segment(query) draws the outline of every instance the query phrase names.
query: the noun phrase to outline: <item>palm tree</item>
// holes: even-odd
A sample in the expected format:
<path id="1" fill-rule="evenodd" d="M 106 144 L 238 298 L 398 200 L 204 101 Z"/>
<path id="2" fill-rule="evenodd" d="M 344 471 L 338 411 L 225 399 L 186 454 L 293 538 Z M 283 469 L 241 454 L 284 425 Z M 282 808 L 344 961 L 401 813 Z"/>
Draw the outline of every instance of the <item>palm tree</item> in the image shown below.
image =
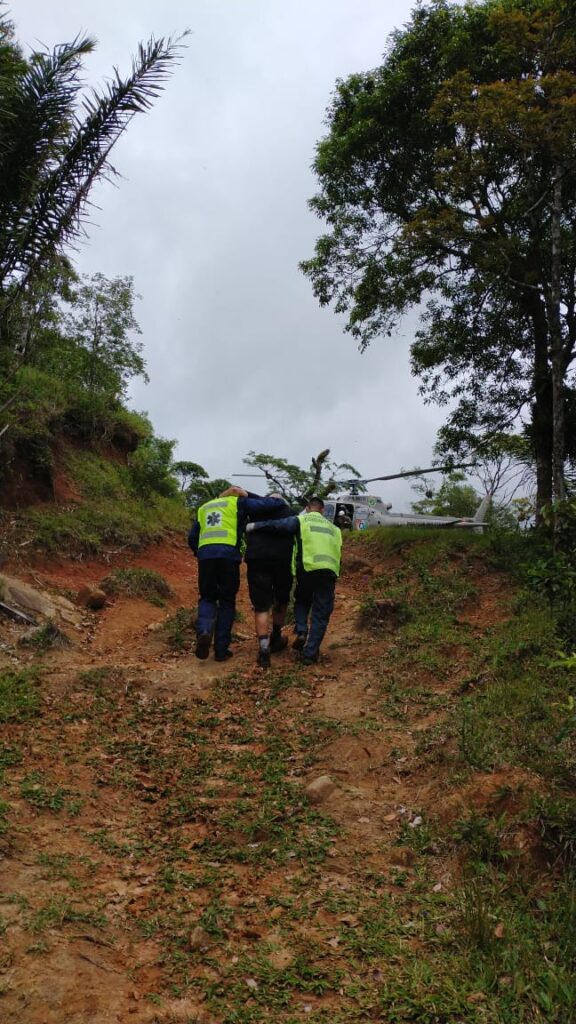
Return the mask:
<path id="1" fill-rule="evenodd" d="M 181 39 L 150 39 L 146 45 L 140 44 L 129 75 L 123 79 L 115 68 L 113 77 L 101 93 L 83 94 L 80 76 L 83 58 L 93 50 L 96 42 L 88 36 L 58 46 L 51 52 L 35 52 L 25 61 L 13 38 L 12 25 L 0 13 L 0 350 L 6 357 L 21 341 L 12 328 L 24 303 L 51 264 L 60 256 L 65 245 L 81 232 L 91 188 L 98 179 L 116 175 L 109 161 L 110 151 L 135 114 L 147 111 L 161 90 L 181 49 Z"/>

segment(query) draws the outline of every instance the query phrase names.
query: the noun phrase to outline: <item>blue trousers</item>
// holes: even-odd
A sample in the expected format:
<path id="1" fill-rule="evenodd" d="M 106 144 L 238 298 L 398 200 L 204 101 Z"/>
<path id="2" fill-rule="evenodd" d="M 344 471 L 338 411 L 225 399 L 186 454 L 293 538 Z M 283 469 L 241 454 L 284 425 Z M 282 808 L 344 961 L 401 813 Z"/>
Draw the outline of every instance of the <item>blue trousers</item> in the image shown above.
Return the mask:
<path id="1" fill-rule="evenodd" d="M 226 558 L 198 559 L 198 581 L 200 598 L 198 604 L 197 633 L 214 634 L 214 648 L 217 655 L 222 654 L 229 648 L 235 613 L 235 602 L 240 583 L 240 563 Z"/>
<path id="2" fill-rule="evenodd" d="M 296 632 L 308 636 L 302 653 L 306 657 L 316 657 L 325 634 L 334 605 L 336 576 L 323 570 L 308 572 L 298 571 L 296 583 L 294 613 Z"/>

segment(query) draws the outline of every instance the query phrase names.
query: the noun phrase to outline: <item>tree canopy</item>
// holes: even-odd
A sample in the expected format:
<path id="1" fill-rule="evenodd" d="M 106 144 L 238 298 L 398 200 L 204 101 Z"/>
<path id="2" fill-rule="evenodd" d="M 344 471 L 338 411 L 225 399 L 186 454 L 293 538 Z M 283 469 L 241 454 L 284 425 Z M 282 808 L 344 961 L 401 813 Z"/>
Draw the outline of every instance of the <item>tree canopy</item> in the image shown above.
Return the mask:
<path id="1" fill-rule="evenodd" d="M 329 133 L 318 145 L 315 166 L 321 189 L 310 203 L 329 229 L 317 242 L 315 256 L 302 264 L 320 301 L 348 314 L 347 327 L 365 348 L 376 336 L 392 335 L 404 313 L 414 306 L 421 310 L 420 326 L 411 349 L 412 364 L 428 400 L 454 403 L 439 441 L 443 454 L 474 450 L 488 437 L 524 423 L 536 464 L 539 505 L 564 494 L 564 459 L 574 455 L 571 410 L 574 404 L 573 360 L 576 337 L 576 17 L 571 0 L 499 0 L 462 4 L 433 0 L 418 6 L 406 28 L 391 35 L 382 66 L 338 82 L 327 117 Z"/>
<path id="2" fill-rule="evenodd" d="M 326 497 L 339 487 L 348 484 L 351 480 L 360 481 L 356 486 L 359 491 L 366 491 L 357 469 L 348 463 L 336 464 L 330 458 L 330 449 L 325 449 L 311 459 L 310 467 L 306 469 L 290 463 L 284 458 L 251 451 L 243 461 L 249 467 L 257 469 L 270 490 L 281 494 L 290 504 L 303 505 L 313 496 Z"/>

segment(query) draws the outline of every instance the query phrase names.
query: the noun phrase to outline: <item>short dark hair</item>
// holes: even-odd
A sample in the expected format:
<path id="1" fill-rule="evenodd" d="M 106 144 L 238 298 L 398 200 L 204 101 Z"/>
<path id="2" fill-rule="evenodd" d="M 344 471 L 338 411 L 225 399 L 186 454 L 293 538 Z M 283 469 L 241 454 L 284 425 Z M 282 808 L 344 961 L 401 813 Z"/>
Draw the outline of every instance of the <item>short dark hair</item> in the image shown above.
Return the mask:
<path id="1" fill-rule="evenodd" d="M 308 506 L 317 505 L 320 509 L 324 510 L 324 502 L 321 498 L 317 496 L 312 496 L 308 501 Z"/>

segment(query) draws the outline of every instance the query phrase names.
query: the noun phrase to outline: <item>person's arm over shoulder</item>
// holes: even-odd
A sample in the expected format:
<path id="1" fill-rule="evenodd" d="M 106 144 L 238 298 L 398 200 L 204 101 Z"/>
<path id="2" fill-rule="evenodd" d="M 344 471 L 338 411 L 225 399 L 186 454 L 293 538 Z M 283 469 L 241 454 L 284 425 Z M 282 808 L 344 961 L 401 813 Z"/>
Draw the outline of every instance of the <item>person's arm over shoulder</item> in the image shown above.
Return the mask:
<path id="1" fill-rule="evenodd" d="M 239 509 L 246 515 L 250 517 L 260 517 L 264 514 L 280 510 L 285 510 L 288 514 L 289 508 L 286 502 L 281 498 L 262 497 L 250 494 L 247 497 L 239 499 Z"/>
<path id="2" fill-rule="evenodd" d="M 293 515 L 282 519 L 272 520 L 265 520 L 249 523 L 246 528 L 249 533 L 260 530 L 266 530 L 269 532 L 276 532 L 284 534 L 291 534 L 295 535 L 299 532 L 300 522 L 299 517 Z"/>

